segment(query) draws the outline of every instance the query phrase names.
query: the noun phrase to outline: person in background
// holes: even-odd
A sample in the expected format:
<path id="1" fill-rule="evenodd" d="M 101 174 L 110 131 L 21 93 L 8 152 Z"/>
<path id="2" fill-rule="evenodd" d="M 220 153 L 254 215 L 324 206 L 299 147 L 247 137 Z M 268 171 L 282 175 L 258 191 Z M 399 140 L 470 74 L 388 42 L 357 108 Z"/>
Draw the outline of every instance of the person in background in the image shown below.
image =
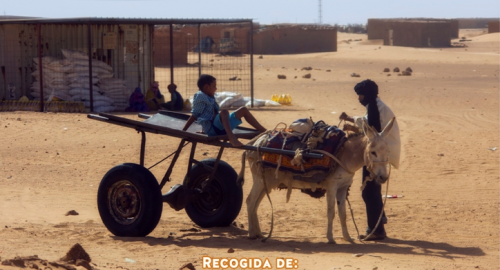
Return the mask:
<path id="1" fill-rule="evenodd" d="M 146 102 L 149 109 L 153 111 L 158 110 L 162 108 L 162 104 L 166 103 L 164 97 L 161 93 L 159 89 L 159 83 L 156 81 L 151 84 L 151 88 L 147 91 L 146 96 Z"/>
<path id="2" fill-rule="evenodd" d="M 144 95 L 142 94 L 141 90 L 138 86 L 131 95 L 129 99 L 129 107 L 126 108 L 125 111 L 130 112 L 148 112 L 150 111 L 144 99 Z"/>
<path id="3" fill-rule="evenodd" d="M 359 102 L 368 109 L 365 116 L 351 117 L 344 112 L 339 116 L 339 119 L 354 123 L 355 126 L 344 124 L 344 130 L 357 131 L 362 128 L 363 120 L 367 120 L 368 124 L 378 132 L 380 133 L 381 131 L 395 115 L 392 111 L 378 96 L 378 87 L 376 83 L 368 79 L 356 84 L 354 89 L 358 97 Z M 388 222 L 384 212 L 382 220 L 370 238 L 366 238 L 374 228 L 377 223 L 383 208 L 383 204 L 381 190 L 381 186 L 373 181 L 368 181 L 362 192 L 362 197 L 366 206 L 366 210 L 368 227 L 366 231 L 367 235 L 360 236 L 360 238 L 366 241 L 375 240 L 382 240 L 386 238 L 386 233 L 384 224 Z M 400 139 L 400 133 L 397 121 L 395 120 L 391 131 L 386 138 L 390 150 L 389 161 L 394 168 L 398 169 L 399 165 L 401 144 Z M 364 183 L 370 173 L 364 165 L 362 175 Z"/>
<path id="4" fill-rule="evenodd" d="M 168 91 L 170 92 L 171 96 L 171 101 L 169 101 L 163 104 L 160 105 L 165 109 L 173 111 L 180 111 L 183 109 L 184 101 L 180 93 L 176 90 L 177 86 L 175 84 L 171 84 L 169 85 L 168 86 Z"/>

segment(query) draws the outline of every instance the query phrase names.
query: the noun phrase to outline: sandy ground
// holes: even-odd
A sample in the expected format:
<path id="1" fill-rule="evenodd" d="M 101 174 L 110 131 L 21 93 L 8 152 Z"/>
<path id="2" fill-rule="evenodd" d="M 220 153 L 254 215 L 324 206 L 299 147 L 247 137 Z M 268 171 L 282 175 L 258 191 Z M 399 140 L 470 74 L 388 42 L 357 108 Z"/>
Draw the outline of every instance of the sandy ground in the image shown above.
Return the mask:
<path id="1" fill-rule="evenodd" d="M 236 222 L 238 227 L 202 229 L 198 232 L 181 232 L 196 226 L 183 211 L 176 212 L 165 205 L 160 223 L 148 237 L 138 238 L 114 237 L 103 225 L 97 210 L 96 193 L 102 176 L 112 167 L 123 162 L 139 162 L 140 135 L 132 130 L 87 119 L 85 114 L 10 112 L 0 113 L 0 216 L 0 256 L 2 260 L 33 255 L 51 261 L 59 259 L 76 243 L 80 243 L 90 256 L 96 269 L 178 269 L 188 262 L 201 270 L 201 256 L 270 259 L 275 270 L 275 260 L 282 257 L 298 259 L 298 269 L 430 269 L 499 269 L 499 150 L 493 151 L 488 148 L 499 147 L 499 34 L 460 33 L 472 39 L 466 48 L 424 49 L 382 46 L 378 41 L 366 41 L 366 35 L 339 34 L 339 41 L 362 38 L 360 42 L 340 42 L 338 52 L 295 55 L 267 56 L 255 60 L 255 86 L 257 98 L 270 99 L 272 94 L 289 93 L 293 99 L 293 105 L 276 109 L 256 109 L 252 111 L 266 127 L 271 128 L 281 121 L 289 123 L 298 118 L 310 117 L 337 125 L 339 113 L 344 111 L 352 115 L 362 115 L 365 109 L 358 102 L 352 87 L 360 80 L 370 78 L 378 83 L 381 97 L 397 115 L 402 137 L 402 160 L 400 169 L 392 172 L 389 193 L 405 196 L 387 201 L 387 239 L 379 242 L 350 244 L 342 239 L 338 217 L 334 220 L 334 234 L 337 244 L 326 244 L 326 199 L 313 199 L 294 190 L 289 203 L 285 203 L 286 190 L 271 193 L 274 206 L 275 224 L 273 238 L 266 243 L 247 239 L 247 215 L 245 202 Z M 148 135 L 145 166 L 150 166 L 176 149 L 179 140 L 167 136 Z M 366 225 L 363 202 L 359 191 L 361 176 L 359 171 L 355 177 L 350 197 L 357 225 L 363 232 Z M 183 181 L 189 152 L 185 151 L 180 158 L 165 192 L 172 185 Z M 259 211 L 263 231 L 269 232 L 271 208 L 268 201 L 264 200 Z M 229 149 L 222 158 L 239 171 L 241 151 Z M 195 156 L 199 159 L 216 156 L 217 148 L 200 144 Z M 381 72 L 386 68 L 413 68 L 412 77 Z M 160 179 L 168 167 L 168 162 L 151 169 L 154 175 Z M 245 199 L 251 187 L 251 176 L 247 166 L 244 194 Z M 307 66 L 313 67 L 311 80 L 301 78 L 306 72 L 299 69 Z M 351 236 L 357 237 L 352 218 L 348 215 L 348 225 Z M 64 216 L 70 210 L 77 210 L 78 216 Z M 277 80 L 277 74 L 286 74 L 287 80 Z M 360 74 L 360 78 L 349 77 L 352 72 Z M 0 269 L 10 269 L 14 267 L 0 265 Z"/>

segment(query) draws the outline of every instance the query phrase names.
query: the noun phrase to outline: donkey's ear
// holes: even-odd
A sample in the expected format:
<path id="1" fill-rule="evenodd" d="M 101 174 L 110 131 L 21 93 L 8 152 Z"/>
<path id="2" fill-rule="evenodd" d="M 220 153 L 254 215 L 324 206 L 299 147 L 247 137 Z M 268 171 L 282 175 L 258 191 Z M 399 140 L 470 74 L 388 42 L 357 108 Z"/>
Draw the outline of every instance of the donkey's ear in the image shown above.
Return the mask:
<path id="1" fill-rule="evenodd" d="M 373 141 L 373 140 L 377 134 L 370 126 L 365 118 L 364 120 L 363 118 L 363 123 L 362 128 L 363 126 L 363 131 L 366 137 L 371 141 Z"/>
<path id="2" fill-rule="evenodd" d="M 393 127 L 395 121 L 395 117 L 393 117 L 386 126 L 381 133 L 381 136 L 385 138 L 389 134 Z"/>

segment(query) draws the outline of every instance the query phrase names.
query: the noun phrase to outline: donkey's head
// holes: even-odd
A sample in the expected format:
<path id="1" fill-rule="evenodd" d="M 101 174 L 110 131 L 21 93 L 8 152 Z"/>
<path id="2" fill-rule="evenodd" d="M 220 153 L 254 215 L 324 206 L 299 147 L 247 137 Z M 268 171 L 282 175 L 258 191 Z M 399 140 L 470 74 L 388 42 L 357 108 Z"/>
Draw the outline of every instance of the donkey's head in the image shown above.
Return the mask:
<path id="1" fill-rule="evenodd" d="M 392 129 L 395 118 L 392 118 L 382 132 L 379 133 L 372 128 L 365 120 L 363 126 L 363 131 L 365 135 L 368 139 L 368 143 L 365 149 L 364 156 L 364 162 L 367 167 L 367 169 L 370 173 L 370 177 L 375 180 L 379 184 L 384 184 L 388 179 L 390 175 L 390 171 L 389 156 L 390 151 L 385 139 Z"/>

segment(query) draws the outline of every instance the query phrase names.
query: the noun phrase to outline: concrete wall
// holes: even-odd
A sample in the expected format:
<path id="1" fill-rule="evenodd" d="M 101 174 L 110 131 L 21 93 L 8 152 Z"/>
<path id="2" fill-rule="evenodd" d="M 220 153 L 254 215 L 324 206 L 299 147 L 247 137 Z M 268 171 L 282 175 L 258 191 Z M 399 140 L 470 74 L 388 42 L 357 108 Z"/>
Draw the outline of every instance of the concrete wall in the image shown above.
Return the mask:
<path id="1" fill-rule="evenodd" d="M 393 40 L 392 42 L 394 46 L 421 47 L 449 47 L 451 42 L 451 26 L 449 22 L 439 21 L 435 22 L 413 21 L 400 21 L 398 22 L 393 22 Z M 387 33 L 384 40 L 384 44 L 389 43 Z"/>
<path id="2" fill-rule="evenodd" d="M 254 34 L 254 54 L 293 54 L 302 53 L 325 52 L 333 52 L 337 51 L 337 28 L 325 29 L 319 29 L 309 28 L 302 26 L 292 26 L 260 31 Z"/>
<path id="3" fill-rule="evenodd" d="M 451 25 L 450 26 L 450 34 L 452 39 L 455 38 L 459 38 L 459 21 L 457 19 L 454 19 L 450 20 Z"/>
<path id="4" fill-rule="evenodd" d="M 440 19 L 418 18 L 413 19 L 368 19 L 367 28 L 368 40 L 377 39 L 385 39 L 387 34 L 387 30 L 393 28 L 395 22 L 404 21 L 416 21 L 431 22 L 429 21 L 450 22 L 450 30 L 451 38 L 459 38 L 459 21 L 456 19 Z"/>
<path id="5" fill-rule="evenodd" d="M 431 22 L 423 23 L 421 40 L 423 47 L 450 47 L 451 45 L 452 31 L 450 22 L 440 21 L 437 22 Z"/>
<path id="6" fill-rule="evenodd" d="M 485 28 L 489 27 L 488 26 L 488 23 L 489 21 L 498 20 L 498 18 L 460 18 L 459 20 L 458 18 L 459 24 L 459 28 L 462 29 Z"/>
<path id="7" fill-rule="evenodd" d="M 155 29 L 154 34 L 154 63 L 155 67 L 170 67 L 170 31 L 168 27 L 164 28 Z M 178 31 L 173 31 L 173 47 L 174 65 L 186 65 L 188 61 L 188 54 L 187 33 L 182 32 Z"/>
<path id="8" fill-rule="evenodd" d="M 333 28 L 327 29 L 320 29 L 304 26 L 270 26 L 259 30 L 259 25 L 254 25 L 254 54 L 288 54 L 301 53 L 324 52 L 331 52 L 337 50 L 337 29 Z M 220 43 L 220 39 L 224 38 L 224 33 L 229 34 L 235 39 L 238 44 L 238 49 L 244 54 L 250 53 L 250 25 L 246 24 L 229 24 L 225 25 L 201 25 L 201 38 L 208 36 L 212 37 L 216 45 L 213 52 L 217 54 Z M 188 51 L 192 50 L 197 44 L 198 34 L 198 26 L 185 26 L 175 29 L 181 32 L 187 34 L 188 44 Z"/>
<path id="9" fill-rule="evenodd" d="M 492 21 L 488 22 L 488 33 L 495 33 L 500 32 L 500 21 L 496 20 L 494 21 Z"/>
<path id="10" fill-rule="evenodd" d="M 387 30 L 392 28 L 392 25 L 390 20 L 386 19 L 368 19 L 367 28 L 367 32 L 368 38 L 369 40 L 378 39 L 383 39 L 386 35 Z"/>
<path id="11" fill-rule="evenodd" d="M 201 38 L 209 36 L 213 39 L 217 47 L 220 43 L 221 38 L 224 38 L 224 32 L 229 32 L 232 38 L 234 38 L 238 44 L 238 48 L 240 49 L 241 53 L 246 54 L 250 52 L 249 44 L 250 40 L 250 24 L 221 24 L 217 25 L 201 25 Z M 198 26 L 187 26 L 176 29 L 187 34 L 189 38 L 189 42 L 192 46 L 196 46 L 198 38 Z M 256 25 L 254 25 L 254 29 L 258 29 Z M 214 51 L 215 54 L 219 51 Z"/>

